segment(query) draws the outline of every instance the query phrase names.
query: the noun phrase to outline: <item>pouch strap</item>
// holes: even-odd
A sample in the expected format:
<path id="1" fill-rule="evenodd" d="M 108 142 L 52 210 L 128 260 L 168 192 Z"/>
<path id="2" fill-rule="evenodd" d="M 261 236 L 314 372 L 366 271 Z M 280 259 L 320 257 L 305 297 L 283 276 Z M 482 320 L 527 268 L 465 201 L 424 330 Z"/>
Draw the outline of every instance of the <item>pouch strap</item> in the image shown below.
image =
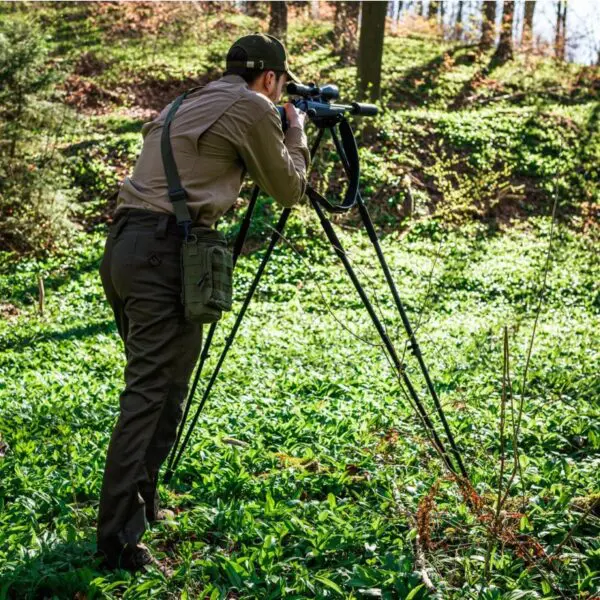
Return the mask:
<path id="1" fill-rule="evenodd" d="M 183 189 L 174 157 L 172 145 L 170 139 L 170 128 L 172 120 L 176 112 L 191 90 L 188 91 L 176 98 L 171 107 L 165 119 L 161 136 L 161 152 L 163 164 L 167 181 L 169 199 L 172 203 L 176 219 L 178 225 L 182 226 L 187 237 L 192 221 L 190 213 L 187 204 L 188 193 Z"/>

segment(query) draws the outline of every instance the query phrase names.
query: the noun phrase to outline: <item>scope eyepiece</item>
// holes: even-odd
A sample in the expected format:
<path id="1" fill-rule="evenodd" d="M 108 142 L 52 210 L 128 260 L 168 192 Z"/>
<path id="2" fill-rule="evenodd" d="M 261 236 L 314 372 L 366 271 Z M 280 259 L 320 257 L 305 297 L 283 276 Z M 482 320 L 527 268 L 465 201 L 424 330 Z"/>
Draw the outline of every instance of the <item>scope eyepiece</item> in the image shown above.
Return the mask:
<path id="1" fill-rule="evenodd" d="M 287 93 L 291 95 L 295 95 L 307 97 L 317 96 L 320 92 L 319 88 L 314 84 L 305 85 L 301 84 L 297 84 L 293 82 L 287 83 L 286 89 Z"/>

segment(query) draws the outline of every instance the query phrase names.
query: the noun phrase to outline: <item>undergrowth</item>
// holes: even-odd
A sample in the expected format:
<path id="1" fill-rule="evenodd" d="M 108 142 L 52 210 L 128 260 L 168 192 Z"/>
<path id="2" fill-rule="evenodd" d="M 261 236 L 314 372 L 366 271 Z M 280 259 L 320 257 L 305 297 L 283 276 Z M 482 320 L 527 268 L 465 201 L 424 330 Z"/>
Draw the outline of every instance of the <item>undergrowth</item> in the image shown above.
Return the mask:
<path id="1" fill-rule="evenodd" d="M 69 182 L 69 219 L 78 223 L 67 247 L 41 240 L 34 248 L 2 239 L 0 276 L 0 598 L 363 598 L 442 599 L 594 598 L 600 594 L 598 479 L 600 442 L 598 362 L 599 358 L 598 152 L 597 70 L 524 55 L 496 70 L 473 49 L 422 35 L 387 36 L 381 113 L 355 126 L 360 141 L 362 193 L 382 235 L 383 247 L 470 474 L 472 489 L 448 477 L 406 402 L 363 307 L 307 204 L 297 208 L 267 270 L 171 488 L 161 487 L 162 502 L 176 510 L 176 522 L 160 524 L 146 536 L 151 549 L 175 572 L 168 580 L 155 568 L 140 576 L 102 572 L 93 556 L 98 492 L 108 438 L 117 415 L 124 352 L 96 272 L 119 183 L 130 170 L 141 147 L 140 126 L 183 89 L 218 76 L 226 49 L 235 38 L 266 23 L 222 8 L 199 13 L 195 5 L 80 3 L 54 5 L 36 4 L 35 19 L 48 35 L 49 61 L 64 70 L 65 79 L 50 101 L 65 117 L 22 141 L 31 165 L 39 165 L 45 138 L 53 151 L 55 171 L 45 170 L 49 190 Z M 339 84 L 342 102 L 354 99 L 355 68 L 336 64 L 330 54 L 331 25 L 299 19 L 290 24 L 289 41 L 294 68 L 304 80 Z M 403 355 L 420 397 L 426 393 L 367 239 L 354 212 L 334 219 L 358 273 Z M 246 249 L 235 273 L 236 308 L 248 288 L 279 210 L 271 198 L 260 198 Z M 510 398 L 525 405 L 518 438 L 517 472 L 502 511 L 496 514 L 500 460 L 505 457 L 504 487 L 513 468 Z M 332 196 L 344 189 L 330 144 L 313 160 L 312 184 Z M 542 306 L 524 392 L 521 385 L 537 307 L 543 289 Z M 4 20 L 34 18 L 30 4 L 0 7 Z M 243 200 L 220 224 L 231 240 L 239 229 Z M 548 279 L 542 287 L 554 199 L 558 206 Z M 217 349 L 234 317 L 230 313 L 218 329 Z M 510 359 L 510 384 L 506 376 L 505 335 Z"/>

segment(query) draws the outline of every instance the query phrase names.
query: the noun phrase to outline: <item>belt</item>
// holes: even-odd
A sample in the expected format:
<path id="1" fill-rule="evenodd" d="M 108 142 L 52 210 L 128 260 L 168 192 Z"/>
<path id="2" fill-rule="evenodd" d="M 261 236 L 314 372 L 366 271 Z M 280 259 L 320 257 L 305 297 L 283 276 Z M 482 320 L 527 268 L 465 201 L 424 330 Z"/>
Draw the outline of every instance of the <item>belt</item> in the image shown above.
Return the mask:
<path id="1" fill-rule="evenodd" d="M 112 223 L 110 236 L 117 237 L 124 228 L 144 231 L 155 230 L 155 237 L 159 239 L 165 238 L 168 234 L 183 238 L 183 232 L 176 222 L 175 215 L 142 209 L 122 208 L 116 214 Z"/>
<path id="2" fill-rule="evenodd" d="M 156 239 L 163 239 L 168 235 L 176 236 L 183 239 L 184 233 L 181 227 L 177 225 L 175 215 L 173 214 L 134 208 L 121 208 L 115 215 L 111 229 L 111 235 L 116 238 L 124 228 L 146 231 L 154 229 Z"/>

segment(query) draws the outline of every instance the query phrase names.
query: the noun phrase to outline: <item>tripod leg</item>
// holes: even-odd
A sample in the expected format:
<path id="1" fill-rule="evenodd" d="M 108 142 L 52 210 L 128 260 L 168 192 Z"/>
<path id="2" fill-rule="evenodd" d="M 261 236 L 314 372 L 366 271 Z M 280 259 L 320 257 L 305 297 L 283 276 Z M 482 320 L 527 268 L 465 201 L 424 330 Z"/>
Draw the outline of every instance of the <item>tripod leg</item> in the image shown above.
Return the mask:
<path id="1" fill-rule="evenodd" d="M 205 390 L 200 403 L 191 422 L 186 435 L 177 454 L 165 474 L 164 479 L 165 483 L 169 482 L 184 452 L 205 403 L 213 387 L 229 349 L 231 346 L 250 302 L 257 288 L 267 263 L 284 228 L 291 211 L 290 209 L 284 209 L 273 233 L 268 247 L 253 281 L 230 333 L 226 340 L 225 346 Z"/>
<path id="2" fill-rule="evenodd" d="M 360 214 L 370 240 L 374 247 L 385 277 L 409 339 L 411 351 L 415 355 L 429 391 L 441 421 L 452 451 L 463 477 L 469 478 L 453 435 L 448 423 L 435 388 L 431 379 L 413 330 L 401 300 L 382 250 L 370 215 L 360 193 L 357 194 L 357 202 Z M 339 156 L 347 173 L 349 173 L 350 167 L 335 128 L 331 128 L 330 131 Z"/>
<path id="3" fill-rule="evenodd" d="M 405 329 L 409 338 L 410 347 L 412 352 L 416 357 L 439 416 L 453 453 L 463 477 L 468 478 L 468 475 L 439 399 L 428 370 L 425 364 L 420 348 L 396 287 L 376 234 L 372 221 L 360 194 L 357 201 L 360 214 L 370 239 L 375 249 L 386 280 L 391 291 Z"/>
<path id="4" fill-rule="evenodd" d="M 182 436 L 199 380 L 205 362 L 209 356 L 209 352 L 217 325 L 217 322 L 211 324 L 203 348 L 186 404 L 183 416 L 178 429 L 176 440 L 171 451 L 167 467 L 167 473 L 172 473 L 174 459 Z M 235 267 L 247 235 L 251 221 L 252 216 L 260 190 L 258 186 L 255 186 L 239 232 L 237 236 L 233 250 L 233 266 Z M 165 482 L 167 482 L 166 475 Z"/>
<path id="5" fill-rule="evenodd" d="M 380 336 L 389 355 L 404 383 L 420 417 L 431 435 L 435 446 L 446 466 L 453 473 L 457 472 L 428 415 L 403 367 L 394 347 L 356 275 L 331 224 L 316 201 L 310 200 L 318 215 L 323 228 L 336 253 L 342 262 L 348 274 Z"/>

